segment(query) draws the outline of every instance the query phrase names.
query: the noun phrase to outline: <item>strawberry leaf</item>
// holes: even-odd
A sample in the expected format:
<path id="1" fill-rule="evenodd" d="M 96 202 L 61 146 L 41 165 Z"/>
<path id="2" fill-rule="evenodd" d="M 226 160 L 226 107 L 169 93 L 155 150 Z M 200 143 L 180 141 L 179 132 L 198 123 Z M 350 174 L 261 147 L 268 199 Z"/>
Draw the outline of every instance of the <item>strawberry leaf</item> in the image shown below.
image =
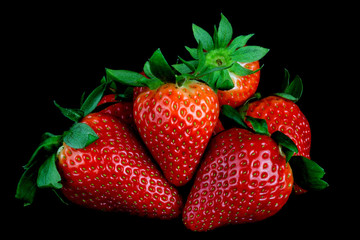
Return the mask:
<path id="1" fill-rule="evenodd" d="M 221 108 L 221 110 L 222 114 L 233 120 L 237 123 L 243 128 L 251 131 L 251 130 L 246 124 L 243 117 L 237 110 L 232 107 L 228 105 L 223 105 Z"/>
<path id="2" fill-rule="evenodd" d="M 153 75 L 154 75 L 162 81 L 165 82 L 171 82 L 175 80 L 175 74 L 172 69 L 170 65 L 167 62 L 160 49 L 157 49 L 150 58 L 149 61 L 151 71 Z"/>
<path id="3" fill-rule="evenodd" d="M 107 87 L 108 83 L 104 82 L 106 83 L 103 83 L 92 91 L 89 95 L 85 100 L 80 108 L 81 112 L 82 110 L 85 117 L 87 115 L 90 113 L 95 109 L 102 98 L 105 91 Z"/>
<path id="4" fill-rule="evenodd" d="M 294 181 L 302 188 L 308 190 L 323 190 L 330 185 L 322 179 L 325 174 L 325 170 L 315 162 L 309 159 L 302 156 L 294 156 L 290 159 L 290 163 L 294 176 Z"/>
<path id="5" fill-rule="evenodd" d="M 56 162 L 56 154 L 52 154 L 40 167 L 38 173 L 37 182 L 37 186 L 40 188 L 53 188 L 58 189 L 62 188 L 62 184 L 60 183 L 61 179 L 61 177 L 56 167 L 55 160 Z"/>
<path id="6" fill-rule="evenodd" d="M 95 141 L 99 138 L 91 127 L 84 123 L 75 123 L 70 129 L 70 130 L 65 133 L 64 142 L 69 146 L 73 148 L 78 149 L 84 148 L 89 145 Z"/>
<path id="7" fill-rule="evenodd" d="M 219 48 L 223 48 L 227 46 L 232 38 L 233 30 L 231 25 L 227 18 L 222 14 L 221 15 L 221 19 L 219 24 L 219 28 L 217 33 L 218 39 L 217 38 Z"/>
<path id="8" fill-rule="evenodd" d="M 80 121 L 85 115 L 83 111 L 79 109 L 75 109 L 65 108 L 62 107 L 54 101 L 55 106 L 59 109 L 64 116 L 73 121 L 76 122 Z"/>
<path id="9" fill-rule="evenodd" d="M 245 63 L 248 63 L 260 60 L 262 58 L 268 53 L 269 49 L 257 46 L 245 46 L 235 51 L 231 56 L 233 61 Z"/>
<path id="10" fill-rule="evenodd" d="M 204 49 L 208 51 L 212 50 L 214 47 L 214 43 L 212 38 L 210 34 L 206 31 L 200 27 L 194 24 L 192 25 L 193 33 L 195 38 L 198 43 L 202 42 Z"/>
<path id="11" fill-rule="evenodd" d="M 245 46 L 247 42 L 254 34 L 250 34 L 248 35 L 241 35 L 237 37 L 234 39 L 233 40 L 228 47 L 228 50 L 232 52 L 233 52 L 240 48 Z"/>
<path id="12" fill-rule="evenodd" d="M 250 122 L 255 132 L 255 133 L 260 134 L 267 135 L 265 136 L 270 136 L 268 129 L 267 123 L 266 120 L 262 119 L 255 118 L 248 116 L 246 116 L 246 120 Z"/>
<path id="13" fill-rule="evenodd" d="M 298 149 L 294 142 L 286 135 L 283 133 L 279 131 L 275 131 L 271 136 L 271 138 L 275 140 L 281 147 L 282 152 L 286 155 L 286 162 L 288 162 L 293 155 L 295 154 L 293 153 L 298 153 Z"/>

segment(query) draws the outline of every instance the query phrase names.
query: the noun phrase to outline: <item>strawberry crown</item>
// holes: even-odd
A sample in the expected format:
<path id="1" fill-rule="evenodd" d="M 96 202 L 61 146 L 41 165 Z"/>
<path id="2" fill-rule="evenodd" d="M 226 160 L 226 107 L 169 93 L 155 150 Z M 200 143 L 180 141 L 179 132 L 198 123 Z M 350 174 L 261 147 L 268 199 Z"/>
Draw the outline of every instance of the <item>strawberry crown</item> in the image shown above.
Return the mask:
<path id="1" fill-rule="evenodd" d="M 228 90 L 233 88 L 234 84 L 230 77 L 230 73 L 236 74 L 238 76 L 244 76 L 252 74 L 260 70 L 260 69 L 253 71 L 235 63 L 248 63 L 257 61 L 263 58 L 268 53 L 269 49 L 258 46 L 246 46 L 247 42 L 254 34 L 242 35 L 233 38 L 233 29 L 231 24 L 225 16 L 221 13 L 221 19 L 218 27 L 214 26 L 214 30 L 213 37 L 206 31 L 202 28 L 194 24 L 192 26 L 194 37 L 198 44 L 198 48 L 185 47 L 193 58 L 193 60 L 184 63 L 173 65 L 179 72 L 184 73 L 192 72 L 194 67 L 201 65 L 208 70 L 224 67 L 224 69 L 220 69 L 209 74 L 203 77 L 202 80 L 206 82 L 214 89 Z M 200 53 L 199 49 L 204 49 Z"/>

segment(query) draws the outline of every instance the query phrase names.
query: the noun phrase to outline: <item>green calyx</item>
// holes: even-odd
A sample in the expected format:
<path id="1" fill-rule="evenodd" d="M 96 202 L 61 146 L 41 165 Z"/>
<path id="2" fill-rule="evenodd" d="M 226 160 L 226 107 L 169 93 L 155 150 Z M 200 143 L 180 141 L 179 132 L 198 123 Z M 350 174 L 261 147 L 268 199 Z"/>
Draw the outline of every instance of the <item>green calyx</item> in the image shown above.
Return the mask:
<path id="1" fill-rule="evenodd" d="M 253 71 L 243 67 L 238 63 L 248 63 L 257 61 L 264 57 L 269 50 L 258 46 L 246 46 L 247 41 L 255 34 L 243 35 L 233 38 L 233 30 L 231 25 L 227 18 L 221 13 L 221 19 L 218 27 L 214 26 L 214 32 L 213 37 L 206 31 L 200 27 L 194 24 L 192 26 L 195 39 L 198 44 L 198 48 L 193 48 L 185 47 L 194 59 L 194 60 L 189 61 L 195 67 L 199 65 L 208 71 L 212 69 L 218 69 L 205 77 L 200 79 L 204 81 L 215 90 L 217 89 L 226 90 L 233 88 L 234 85 L 230 77 L 230 72 L 240 76 L 244 76 L 252 74 L 258 71 L 260 69 Z M 188 67 L 178 64 L 174 67 L 183 73 L 193 72 Z M 224 68 L 219 71 L 218 67 Z"/>
<path id="2" fill-rule="evenodd" d="M 56 167 L 57 152 L 64 142 L 69 146 L 76 149 L 80 149 L 85 147 L 97 140 L 99 138 L 92 128 L 86 124 L 79 122 L 83 117 L 96 110 L 97 106 L 103 95 L 106 89 L 111 83 L 105 80 L 96 88 L 92 91 L 86 99 L 82 101 L 81 107 L 78 109 L 64 108 L 54 102 L 55 106 L 60 110 L 63 115 L 74 122 L 74 123 L 67 132 L 66 130 L 62 135 L 56 135 L 49 133 L 45 133 L 40 144 L 35 151 L 28 162 L 24 167 L 25 170 L 18 183 L 15 197 L 20 200 L 24 201 L 24 206 L 32 205 L 37 189 L 40 188 L 52 188 L 54 191 L 62 188 L 61 177 Z M 63 203 L 64 201 L 60 198 Z"/>
<path id="3" fill-rule="evenodd" d="M 273 94 L 279 96 L 292 101 L 296 103 L 298 101 L 299 101 L 302 95 L 303 91 L 303 85 L 302 80 L 297 74 L 294 79 L 290 82 L 290 74 L 288 70 L 284 68 L 284 79 L 283 79 L 281 92 Z"/>

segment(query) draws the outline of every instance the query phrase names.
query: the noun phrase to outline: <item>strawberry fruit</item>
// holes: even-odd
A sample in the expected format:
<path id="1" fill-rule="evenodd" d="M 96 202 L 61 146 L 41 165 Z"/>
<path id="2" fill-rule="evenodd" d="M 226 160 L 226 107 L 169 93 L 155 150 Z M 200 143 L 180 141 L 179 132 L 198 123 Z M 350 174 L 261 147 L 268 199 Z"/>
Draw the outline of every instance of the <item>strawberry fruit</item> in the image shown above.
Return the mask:
<path id="1" fill-rule="evenodd" d="M 167 179 L 176 186 L 181 186 L 186 184 L 192 177 L 198 165 L 217 123 L 220 110 L 217 95 L 207 84 L 197 81 L 198 80 L 209 73 L 204 67 L 204 63 L 198 64 L 193 74 L 177 74 L 167 62 L 159 49 L 157 50 L 145 65 L 144 70 L 146 77 L 141 74 L 125 70 L 115 70 L 107 69 L 108 78 L 115 81 L 135 87 L 148 87 L 149 89 L 142 92 L 138 95 L 134 102 L 134 118 L 139 134 L 152 155 L 159 165 Z M 199 48 L 199 53 L 203 52 L 203 49 Z"/>
<path id="2" fill-rule="evenodd" d="M 293 178 L 292 172 L 284 157 L 279 150 L 279 146 L 274 140 L 269 137 L 264 135 L 254 134 L 246 130 L 238 128 L 234 128 L 220 133 L 212 139 L 209 148 L 204 157 L 204 161 L 201 166 L 196 176 L 194 184 L 189 195 L 183 211 L 183 221 L 186 227 L 194 231 L 207 231 L 228 224 L 234 224 L 260 221 L 273 215 L 281 209 L 287 201 L 292 190 Z"/>
<path id="3" fill-rule="evenodd" d="M 75 121 L 74 125 L 62 135 L 45 134 L 45 139 L 34 153 L 29 162 L 25 167 L 25 172 L 19 182 L 16 197 L 25 201 L 26 206 L 31 204 L 34 198 L 36 187 L 60 189 L 64 196 L 73 203 L 89 208 L 106 211 L 120 211 L 153 218 L 170 219 L 178 216 L 181 212 L 182 200 L 177 190 L 171 186 L 152 162 L 145 148 L 126 124 L 121 122 L 116 118 L 110 115 L 102 113 L 91 113 L 97 106 L 108 84 L 107 82 L 94 90 L 89 96 L 80 109 L 71 109 L 63 108 L 56 104 L 64 115 Z M 45 161 L 40 157 L 43 155 L 49 156 Z"/>

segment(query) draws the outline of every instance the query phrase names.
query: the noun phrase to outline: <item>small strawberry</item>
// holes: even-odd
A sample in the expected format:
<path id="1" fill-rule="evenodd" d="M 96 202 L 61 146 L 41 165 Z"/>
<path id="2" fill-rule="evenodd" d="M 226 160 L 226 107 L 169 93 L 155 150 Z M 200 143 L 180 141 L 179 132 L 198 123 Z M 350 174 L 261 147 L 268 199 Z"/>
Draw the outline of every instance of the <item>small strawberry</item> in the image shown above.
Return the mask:
<path id="1" fill-rule="evenodd" d="M 216 69 L 220 67 L 226 67 L 226 69 L 214 72 L 202 79 L 215 89 L 219 89 L 217 93 L 218 94 L 220 106 L 225 104 L 233 107 L 237 107 L 241 105 L 251 96 L 256 92 L 260 78 L 260 71 L 259 60 L 266 55 L 269 50 L 258 46 L 246 46 L 247 41 L 255 34 L 243 35 L 233 38 L 233 30 L 231 25 L 225 16 L 221 14 L 221 20 L 217 29 L 215 25 L 215 31 L 213 37 L 207 32 L 197 25 L 193 24 L 193 30 L 194 36 L 199 45 L 203 47 L 205 51 L 204 56 L 199 55 L 197 49 L 185 47 L 196 61 L 188 61 L 195 65 L 199 62 L 204 61 L 206 69 Z M 191 69 L 180 65 L 176 65 L 177 68 L 185 73 L 191 72 Z M 221 84 L 223 87 L 218 86 Z"/>
<path id="2" fill-rule="evenodd" d="M 73 203 L 89 208 L 106 211 L 120 211 L 142 216 L 165 219 L 174 218 L 180 214 L 182 200 L 176 189 L 171 186 L 152 162 L 145 149 L 127 125 L 109 114 L 99 113 L 89 113 L 97 107 L 108 84 L 108 83 L 102 85 L 93 91 L 79 109 L 73 109 L 63 108 L 56 104 L 64 115 L 75 122 L 71 128 L 62 135 L 45 134 L 45 139 L 36 150 L 29 162 L 25 167 L 25 172 L 19 182 L 16 197 L 25 201 L 25 205 L 32 204 L 37 187 L 60 189 L 65 197 Z M 45 160 L 40 156 L 46 156 Z"/>
<path id="3" fill-rule="evenodd" d="M 135 127 L 135 125 L 133 115 L 133 102 L 127 101 L 116 100 L 116 94 L 109 94 L 104 96 L 98 104 L 99 107 L 103 104 L 108 103 L 115 103 L 111 105 L 100 111 L 100 113 L 104 113 L 109 114 L 117 118 L 124 123 L 125 123 L 133 127 Z"/>
<path id="4" fill-rule="evenodd" d="M 280 151 L 277 143 L 269 137 L 264 135 L 254 134 L 246 130 L 238 128 L 233 128 L 222 132 L 213 138 L 205 155 L 204 160 L 197 173 L 194 184 L 189 195 L 183 211 L 183 221 L 186 227 L 194 231 L 205 231 L 217 228 L 224 225 L 244 223 L 260 221 L 273 215 L 279 211 L 287 201 L 292 190 L 293 178 L 291 168 Z"/>
<path id="5" fill-rule="evenodd" d="M 302 94 L 303 88 L 301 77 L 297 76 L 289 85 L 289 73 L 285 68 L 285 83 L 283 93 L 278 93 L 277 96 L 271 96 L 249 103 L 246 115 L 252 117 L 266 120 L 267 126 L 271 135 L 274 131 L 280 131 L 285 134 L 296 144 L 298 151 L 297 156 L 302 156 L 310 159 L 311 136 L 311 132 L 309 123 L 305 116 L 295 102 L 299 100 Z M 303 189 L 296 184 L 294 184 L 294 188 L 296 195 L 307 191 Z M 251 123 L 247 121 L 247 125 L 252 128 Z"/>
<path id="6" fill-rule="evenodd" d="M 139 94 L 134 102 L 134 118 L 138 131 L 144 142 L 154 158 L 158 163 L 166 178 L 174 185 L 179 186 L 186 184 L 192 177 L 198 165 L 217 123 L 220 110 L 217 95 L 208 85 L 197 80 L 209 73 L 202 64 L 197 65 L 193 74 L 177 74 L 166 61 L 160 50 L 157 50 L 145 65 L 144 71 L 148 77 L 145 77 L 141 74 L 125 70 L 115 70 L 107 69 L 107 75 L 109 79 L 135 87 L 149 87 Z M 204 51 L 199 47 L 199 53 Z"/>

